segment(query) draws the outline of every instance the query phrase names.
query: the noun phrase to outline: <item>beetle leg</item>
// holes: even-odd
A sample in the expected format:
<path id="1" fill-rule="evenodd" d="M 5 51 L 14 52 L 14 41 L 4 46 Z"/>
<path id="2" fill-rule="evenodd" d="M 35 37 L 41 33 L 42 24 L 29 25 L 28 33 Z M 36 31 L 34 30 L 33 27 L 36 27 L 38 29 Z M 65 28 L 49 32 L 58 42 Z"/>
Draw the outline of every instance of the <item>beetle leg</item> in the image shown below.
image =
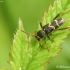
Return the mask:
<path id="1" fill-rule="evenodd" d="M 47 33 L 47 35 L 48 39 L 52 42 L 54 42 L 50 37 Z"/>
<path id="2" fill-rule="evenodd" d="M 63 30 L 67 29 L 70 30 L 70 27 L 67 27 L 58 29 L 59 30 Z"/>
<path id="3" fill-rule="evenodd" d="M 58 17 L 59 17 L 60 13 L 59 13 L 54 17 L 53 21 L 54 20 Z"/>
<path id="4" fill-rule="evenodd" d="M 44 43 L 42 44 L 43 46 L 46 42 L 47 45 L 46 40 L 46 38 L 44 36 Z M 48 46 L 46 46 L 46 47 L 48 51 L 49 53 L 50 51 L 50 50 Z"/>
<path id="5" fill-rule="evenodd" d="M 41 21 L 40 24 L 41 28 L 43 28 Z"/>
<path id="6" fill-rule="evenodd" d="M 66 11 L 61 12 L 56 15 L 53 20 L 54 20 L 62 14 L 65 13 L 70 12 L 70 10 L 66 10 Z"/>

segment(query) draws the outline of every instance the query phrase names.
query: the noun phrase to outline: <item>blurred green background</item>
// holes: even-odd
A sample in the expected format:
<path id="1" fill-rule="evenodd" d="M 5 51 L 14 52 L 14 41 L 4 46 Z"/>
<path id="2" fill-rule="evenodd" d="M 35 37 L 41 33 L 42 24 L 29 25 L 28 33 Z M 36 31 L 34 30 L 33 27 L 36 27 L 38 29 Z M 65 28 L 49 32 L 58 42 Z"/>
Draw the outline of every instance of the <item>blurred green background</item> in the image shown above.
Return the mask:
<path id="1" fill-rule="evenodd" d="M 18 21 L 19 17 L 20 17 L 24 25 L 24 27 L 27 32 L 34 33 L 35 30 L 37 30 L 38 24 L 38 22 L 42 17 L 44 11 L 47 11 L 50 4 L 50 3 L 53 4 L 54 0 L 0 0 L 0 67 L 5 67 L 11 69 L 10 65 L 7 63 L 7 61 L 9 58 L 10 46 L 12 45 L 13 35 L 18 27 Z M 68 37 L 64 39 L 65 41 L 66 42 L 62 43 L 61 47 L 63 48 L 61 52 L 59 52 L 59 54 L 55 57 L 49 60 L 50 64 L 49 63 L 47 69 L 50 70 L 70 70 L 70 68 L 60 68 L 56 68 L 57 66 L 59 67 L 61 64 L 61 66 L 65 65 L 63 66 L 68 66 L 70 67 L 70 42 L 69 38 L 70 40 L 70 35 L 68 35 Z"/>

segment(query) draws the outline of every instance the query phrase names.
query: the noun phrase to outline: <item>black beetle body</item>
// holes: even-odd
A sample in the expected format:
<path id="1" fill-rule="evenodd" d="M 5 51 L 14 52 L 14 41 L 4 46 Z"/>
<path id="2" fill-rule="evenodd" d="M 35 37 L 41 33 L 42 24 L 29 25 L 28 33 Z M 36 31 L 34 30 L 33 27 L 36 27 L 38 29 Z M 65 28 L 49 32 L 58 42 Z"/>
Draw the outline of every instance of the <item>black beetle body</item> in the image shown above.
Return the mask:
<path id="1" fill-rule="evenodd" d="M 50 33 L 60 26 L 61 25 L 62 25 L 65 20 L 62 18 L 58 18 L 60 19 L 56 19 L 54 20 L 50 23 L 43 26 L 40 24 L 42 28 L 42 30 L 37 31 L 36 36 L 35 34 L 35 38 L 39 41 L 40 41 L 40 39 L 44 37 L 46 34 L 50 40 L 50 37 L 47 35 Z"/>
<path id="2" fill-rule="evenodd" d="M 58 18 L 60 19 L 57 19 L 48 24 L 46 24 L 46 25 L 42 27 L 46 34 L 49 34 L 50 33 L 61 25 L 62 25 L 65 20 L 62 18 Z"/>

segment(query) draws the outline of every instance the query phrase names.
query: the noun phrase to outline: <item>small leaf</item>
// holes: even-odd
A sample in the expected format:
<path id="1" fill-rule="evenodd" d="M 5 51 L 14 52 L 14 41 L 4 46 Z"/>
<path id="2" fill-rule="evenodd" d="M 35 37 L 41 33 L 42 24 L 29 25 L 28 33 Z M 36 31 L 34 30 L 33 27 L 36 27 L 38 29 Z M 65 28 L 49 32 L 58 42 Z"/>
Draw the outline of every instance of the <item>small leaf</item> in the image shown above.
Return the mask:
<path id="1" fill-rule="evenodd" d="M 9 55 L 9 59 L 8 63 L 9 62 L 13 69 L 14 70 L 45 70 L 46 66 L 48 63 L 48 59 L 50 59 L 52 57 L 56 56 L 57 54 L 61 49 L 59 46 L 60 46 L 60 44 L 68 33 L 69 35 L 70 31 L 70 30 L 59 30 L 57 29 L 49 34 L 49 36 L 50 36 L 52 40 L 54 40 L 52 43 L 46 36 L 46 44 L 44 40 L 45 39 L 41 39 L 40 44 L 43 44 L 42 47 L 38 44 L 40 43 L 35 39 L 36 38 L 32 36 L 27 33 L 22 32 L 21 30 L 25 30 L 23 28 L 22 22 L 19 18 L 19 28 L 17 30 L 16 34 L 14 36 L 13 44 L 11 48 L 11 50 Z M 52 7 L 51 4 L 47 13 L 45 12 L 42 20 L 41 21 L 43 25 L 45 25 L 53 21 L 54 18 L 58 13 L 63 12 L 67 10 L 69 10 L 70 6 L 70 2 L 67 1 L 69 0 L 63 0 L 65 1 L 61 0 L 58 0 L 54 1 L 54 3 Z M 63 13 L 57 18 L 63 18 L 67 20 L 63 23 L 63 25 L 58 28 L 61 28 L 70 27 L 70 20 L 69 15 L 70 17 L 70 12 L 65 12 L 67 13 Z M 39 29 L 41 29 L 40 26 Z M 48 50 L 49 48 L 49 52 Z"/>

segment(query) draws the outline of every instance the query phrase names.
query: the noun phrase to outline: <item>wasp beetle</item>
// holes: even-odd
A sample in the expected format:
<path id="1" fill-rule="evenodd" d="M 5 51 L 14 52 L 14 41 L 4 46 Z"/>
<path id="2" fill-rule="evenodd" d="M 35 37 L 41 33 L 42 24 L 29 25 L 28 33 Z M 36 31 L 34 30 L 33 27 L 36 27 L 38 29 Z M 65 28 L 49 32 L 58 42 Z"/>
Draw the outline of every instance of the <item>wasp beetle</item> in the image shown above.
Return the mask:
<path id="1" fill-rule="evenodd" d="M 68 12 L 70 12 L 70 10 L 67 10 L 67 11 L 60 13 L 57 14 L 53 20 L 53 21 L 43 26 L 42 27 L 42 23 L 40 21 L 40 25 L 42 29 L 42 30 L 37 31 L 36 36 L 35 34 L 35 38 L 39 41 L 40 41 L 40 39 L 44 37 L 46 34 L 48 38 L 52 41 L 49 36 L 48 34 L 55 30 L 56 29 L 60 26 L 65 22 L 65 19 L 63 18 L 57 18 L 60 14 Z M 60 30 L 69 29 L 69 27 L 67 27 L 59 29 Z"/>
<path id="2" fill-rule="evenodd" d="M 60 14 L 68 12 L 70 12 L 70 10 L 66 10 L 68 11 L 61 12 L 56 15 L 52 22 L 49 23 L 43 26 L 42 25 L 41 21 L 40 24 L 41 30 L 39 30 L 36 32 L 34 32 L 36 33 L 31 36 L 34 36 L 39 42 L 43 37 L 44 39 L 45 35 L 52 41 L 50 37 L 49 38 L 49 33 L 50 33 L 56 29 L 60 26 L 65 22 L 65 19 L 63 18 L 57 18 L 61 15 Z M 69 27 L 67 27 L 65 28 L 58 29 L 60 30 L 69 29 Z M 23 32 L 27 33 L 24 31 L 23 31 Z M 41 44 L 40 46 L 42 46 Z M 29 34 L 29 33 L 28 32 L 28 34 Z"/>

